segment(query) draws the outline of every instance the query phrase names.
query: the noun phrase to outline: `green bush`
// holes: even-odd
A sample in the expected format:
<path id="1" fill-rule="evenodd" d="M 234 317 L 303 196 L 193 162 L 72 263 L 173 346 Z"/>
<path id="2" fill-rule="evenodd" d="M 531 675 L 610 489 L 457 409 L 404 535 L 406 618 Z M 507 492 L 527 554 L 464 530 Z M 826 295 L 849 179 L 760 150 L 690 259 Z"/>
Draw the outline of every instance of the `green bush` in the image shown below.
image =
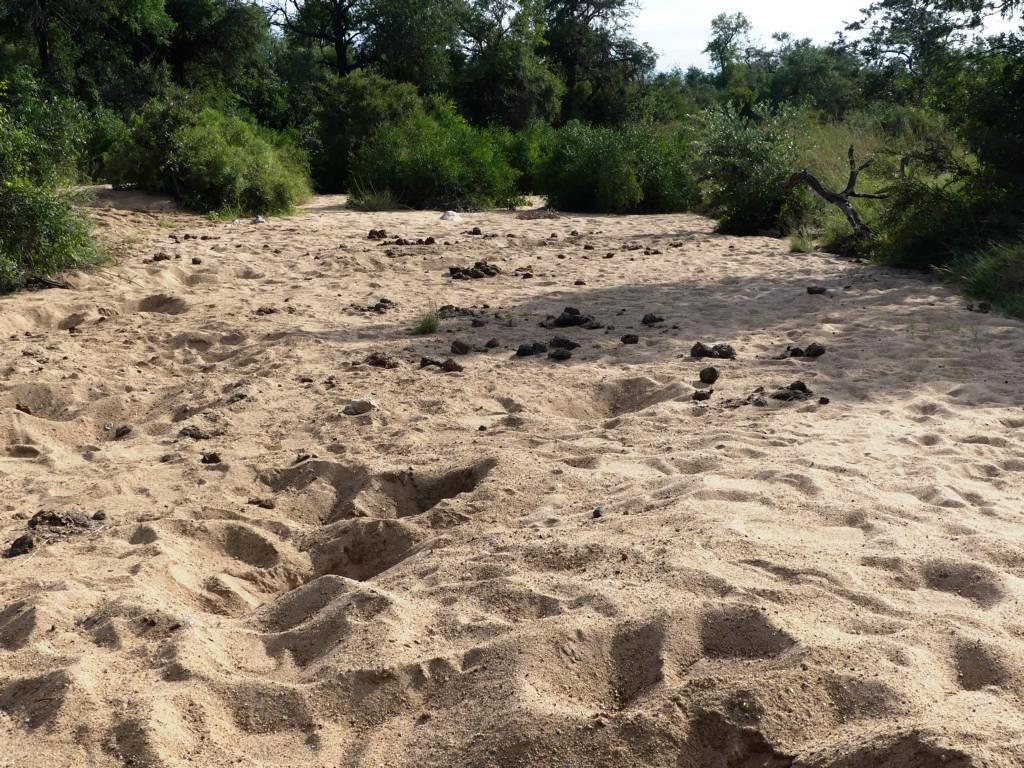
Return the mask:
<path id="1" fill-rule="evenodd" d="M 22 286 L 27 277 L 52 275 L 63 270 L 93 266 L 101 261 L 101 251 L 90 235 L 90 223 L 85 216 L 75 211 L 67 200 L 53 190 L 25 179 L 0 181 L 0 209 L 4 212 L 0 220 L 0 292 L 10 291 Z"/>
<path id="2" fill-rule="evenodd" d="M 129 140 L 116 146 L 109 156 L 108 171 L 116 183 L 176 195 L 186 207 L 199 212 L 230 216 L 285 213 L 309 196 L 308 165 L 303 152 L 277 134 L 211 108 L 195 111 L 194 104 L 186 98 L 150 102 L 134 120 Z"/>
<path id="3" fill-rule="evenodd" d="M 336 192 L 349 191 L 350 171 L 350 159 L 380 126 L 398 124 L 417 114 L 422 114 L 424 107 L 415 87 L 407 83 L 399 83 L 370 72 L 355 70 L 343 78 L 332 75 L 320 89 L 315 146 L 311 147 L 313 176 L 317 189 L 323 192 Z"/>
<path id="4" fill-rule="evenodd" d="M 512 205 L 517 199 L 517 173 L 509 164 L 491 132 L 473 127 L 456 114 L 448 102 L 439 102 L 428 112 L 414 113 L 399 123 L 384 125 L 353 155 L 351 184 L 359 188 L 391 191 L 400 203 L 415 208 L 476 208 Z"/>
<path id="5" fill-rule="evenodd" d="M 692 208 L 697 200 L 696 186 L 691 171 L 689 143 L 682 133 L 658 128 L 648 124 L 638 124 L 619 129 L 587 125 L 574 121 L 559 130 L 553 149 L 544 165 L 542 190 L 548 197 L 549 204 L 563 210 L 617 213 L 647 213 L 680 211 Z"/>
<path id="6" fill-rule="evenodd" d="M 542 176 L 544 168 L 554 148 L 557 132 L 551 125 L 536 119 L 519 131 L 513 131 L 506 128 L 493 129 L 493 134 L 509 164 L 519 173 L 518 188 L 522 194 L 538 194 L 543 185 Z"/>
<path id="7" fill-rule="evenodd" d="M 708 110 L 699 118 L 695 127 L 697 166 L 704 185 L 704 199 L 708 212 L 720 219 L 719 231 L 735 234 L 752 234 L 768 230 L 790 231 L 806 224 L 810 201 L 804 191 L 785 191 L 785 183 L 789 176 L 800 168 L 800 154 L 795 116 L 791 111 L 771 112 L 765 105 L 758 105 L 752 111 L 729 105 Z"/>
<path id="8" fill-rule="evenodd" d="M 102 254 L 91 236 L 89 220 L 74 210 L 67 199 L 56 191 L 55 184 L 74 163 L 65 158 L 66 144 L 49 145 L 47 136 L 41 136 L 19 121 L 34 114 L 36 105 L 26 104 L 17 124 L 0 99 L 0 236 L 0 293 L 13 290 L 23 285 L 27 277 L 52 275 L 64 269 L 89 266 L 98 263 Z"/>
<path id="9" fill-rule="evenodd" d="M 1024 318 L 1024 239 L 1002 243 L 993 244 L 976 252 L 956 258 L 948 268 L 948 274 L 961 283 L 965 292 L 972 297 L 986 300 L 1012 314 Z"/>

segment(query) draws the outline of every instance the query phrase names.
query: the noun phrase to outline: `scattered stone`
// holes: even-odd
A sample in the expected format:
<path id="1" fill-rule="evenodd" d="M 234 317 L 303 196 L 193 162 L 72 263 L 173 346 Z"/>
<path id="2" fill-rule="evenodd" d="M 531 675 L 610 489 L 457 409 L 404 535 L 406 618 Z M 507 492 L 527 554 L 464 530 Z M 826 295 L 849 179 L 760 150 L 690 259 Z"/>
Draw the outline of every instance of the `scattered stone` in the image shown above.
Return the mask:
<path id="1" fill-rule="evenodd" d="M 474 227 L 470 230 L 463 232 L 463 234 L 473 236 L 482 236 L 483 234 L 481 228 L 477 226 L 478 227 Z"/>
<path id="2" fill-rule="evenodd" d="M 714 390 L 712 389 L 708 389 L 704 390 L 698 390 L 693 392 L 692 397 L 693 400 L 698 402 L 710 400 L 713 394 Z"/>
<path id="3" fill-rule="evenodd" d="M 371 240 L 384 240 L 387 236 L 386 230 L 382 229 L 371 229 L 366 237 Z"/>
<path id="4" fill-rule="evenodd" d="M 603 517 L 604 513 L 603 508 L 599 506 L 595 508 L 592 512 L 592 519 L 599 519 Z"/>
<path id="5" fill-rule="evenodd" d="M 822 286 L 808 286 L 806 290 L 808 294 L 813 295 L 823 295 L 827 294 L 827 288 Z"/>
<path id="6" fill-rule="evenodd" d="M 500 343 L 496 338 L 492 338 L 485 343 L 485 347 L 488 349 L 493 349 L 499 347 Z"/>
<path id="7" fill-rule="evenodd" d="M 164 252 L 159 252 L 152 257 L 152 261 L 154 262 L 169 261 L 172 257 L 168 254 Z"/>
<path id="8" fill-rule="evenodd" d="M 516 354 L 517 357 L 528 357 L 546 353 L 548 349 L 547 345 L 539 342 L 521 344 L 518 348 Z"/>
<path id="9" fill-rule="evenodd" d="M 826 353 L 826 347 L 822 344 L 815 342 L 806 347 L 805 354 L 806 357 L 815 358 L 822 356 Z"/>
<path id="10" fill-rule="evenodd" d="M 813 392 L 801 381 L 796 381 L 786 387 L 777 390 L 770 394 L 770 398 L 783 401 L 796 401 L 805 400 L 812 396 Z"/>
<path id="11" fill-rule="evenodd" d="M 394 369 L 400 367 L 400 362 L 393 357 L 385 353 L 379 352 L 373 352 L 365 359 L 365 363 L 373 367 L 389 369 Z"/>
<path id="12" fill-rule="evenodd" d="M 450 211 L 446 211 L 441 215 L 440 220 L 445 221 L 460 221 L 460 216 L 454 211 L 448 210 Z"/>
<path id="13" fill-rule="evenodd" d="M 585 281 L 581 279 L 577 279 L 574 283 L 574 285 L 579 286 L 585 286 L 586 282 Z"/>
<path id="14" fill-rule="evenodd" d="M 723 343 L 715 344 L 709 347 L 702 342 L 697 342 L 691 349 L 690 356 L 694 358 L 733 359 L 736 357 L 736 351 L 731 345 Z"/>
<path id="15" fill-rule="evenodd" d="M 578 309 L 571 307 L 566 307 L 559 316 L 548 316 L 540 325 L 546 328 L 582 327 L 591 330 L 602 328 L 603 326 L 595 320 L 592 316 L 583 314 Z"/>
<path id="16" fill-rule="evenodd" d="M 128 436 L 132 433 L 133 429 L 131 425 L 121 425 L 115 430 L 114 435 L 114 439 L 120 440 Z"/>
<path id="17" fill-rule="evenodd" d="M 369 413 L 376 408 L 376 404 L 371 399 L 356 399 L 349 402 L 343 409 L 343 414 L 350 416 L 357 416 Z"/>
<path id="18" fill-rule="evenodd" d="M 441 368 L 444 372 L 461 372 L 465 369 L 463 366 L 452 359 L 448 358 L 442 363 Z"/>
<path id="19" fill-rule="evenodd" d="M 494 277 L 502 273 L 500 268 L 485 261 L 478 261 L 471 267 L 448 266 L 449 275 L 454 279 L 458 280 L 479 279 L 487 277 Z"/>
<path id="20" fill-rule="evenodd" d="M 271 510 L 276 507 L 275 501 L 273 499 L 265 497 L 256 497 L 248 499 L 248 504 L 259 507 L 264 509 Z"/>
<path id="21" fill-rule="evenodd" d="M 192 257 L 191 262 L 194 265 L 201 265 L 203 262 L 202 258 L 201 258 L 197 256 L 196 257 Z"/>
<path id="22" fill-rule="evenodd" d="M 220 454 L 214 451 L 207 452 L 203 451 L 201 455 L 201 464 L 208 465 L 221 464 L 222 460 Z"/>
<path id="23" fill-rule="evenodd" d="M 641 323 L 646 326 L 652 326 L 664 322 L 664 318 L 652 313 L 647 313 L 642 317 Z"/>
<path id="24" fill-rule="evenodd" d="M 27 415 L 32 415 L 32 411 L 30 407 L 17 402 L 14 408 L 18 411 Z"/>
<path id="25" fill-rule="evenodd" d="M 34 536 L 30 533 L 25 533 L 13 541 L 5 555 L 7 558 L 11 558 L 27 554 L 32 551 L 35 545 Z"/>
<path id="26" fill-rule="evenodd" d="M 563 336 L 555 336 L 550 343 L 550 347 L 557 349 L 573 350 L 578 348 L 582 345 Z"/>
<path id="27" fill-rule="evenodd" d="M 820 397 L 818 401 L 819 406 L 820 405 L 826 405 L 830 404 L 830 399 L 827 397 Z"/>
<path id="28" fill-rule="evenodd" d="M 457 355 L 467 355 L 471 350 L 471 346 L 466 342 L 459 340 L 454 340 L 451 344 L 451 353 Z"/>
<path id="29" fill-rule="evenodd" d="M 471 326 L 476 328 L 483 327 L 487 325 L 487 321 L 482 318 L 472 318 L 471 322 Z"/>
<path id="30" fill-rule="evenodd" d="M 366 306 L 354 304 L 350 305 L 353 310 L 366 312 L 373 312 L 379 314 L 383 314 L 397 306 L 394 301 L 382 297 L 375 304 Z"/>
<path id="31" fill-rule="evenodd" d="M 97 521 L 101 522 L 106 520 L 108 515 L 103 511 L 98 511 L 91 516 L 92 521 Z"/>
<path id="32" fill-rule="evenodd" d="M 626 334 L 621 337 L 621 342 L 626 345 L 634 345 L 639 343 L 640 339 L 638 335 L 634 334 Z"/>
<path id="33" fill-rule="evenodd" d="M 189 438 L 195 440 L 206 440 L 211 439 L 215 436 L 212 432 L 207 431 L 196 425 L 187 425 L 179 431 L 179 436 Z"/>
<path id="34" fill-rule="evenodd" d="M 250 221 L 253 224 L 262 224 L 266 223 L 266 219 L 261 215 L 258 215 Z"/>
<path id="35" fill-rule="evenodd" d="M 275 308 L 270 306 L 263 306 L 258 308 L 255 312 L 256 315 L 261 316 L 265 316 L 277 313 L 279 311 Z"/>
<path id="36" fill-rule="evenodd" d="M 701 370 L 699 376 L 701 382 L 712 386 L 720 377 L 720 373 L 718 369 L 712 366 L 710 366 Z"/>
<path id="37" fill-rule="evenodd" d="M 548 355 L 549 358 L 557 361 L 566 361 L 572 358 L 572 353 L 569 349 L 563 348 L 555 348 Z"/>
<path id="38" fill-rule="evenodd" d="M 968 311 L 986 314 L 990 313 L 992 310 L 992 306 L 990 302 L 986 301 L 981 301 L 976 304 L 972 303 L 968 303 L 966 307 Z"/>

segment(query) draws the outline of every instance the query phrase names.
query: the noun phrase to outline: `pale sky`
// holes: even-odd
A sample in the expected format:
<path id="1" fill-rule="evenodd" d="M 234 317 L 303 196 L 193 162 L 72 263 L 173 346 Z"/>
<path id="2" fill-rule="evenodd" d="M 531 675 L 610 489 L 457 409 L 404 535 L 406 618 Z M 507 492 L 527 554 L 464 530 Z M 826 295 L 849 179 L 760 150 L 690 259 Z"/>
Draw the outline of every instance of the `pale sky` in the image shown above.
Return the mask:
<path id="1" fill-rule="evenodd" d="M 667 70 L 677 66 L 685 69 L 692 64 L 706 69 L 709 63 L 701 53 L 710 35 L 710 21 L 719 14 L 742 11 L 753 24 L 753 41 L 772 47 L 771 33 L 783 31 L 798 39 L 808 37 L 818 42 L 829 42 L 846 23 L 858 19 L 860 9 L 870 4 L 870 0 L 640 0 L 640 9 L 633 24 L 637 40 L 649 43 L 659 55 L 658 70 Z"/>

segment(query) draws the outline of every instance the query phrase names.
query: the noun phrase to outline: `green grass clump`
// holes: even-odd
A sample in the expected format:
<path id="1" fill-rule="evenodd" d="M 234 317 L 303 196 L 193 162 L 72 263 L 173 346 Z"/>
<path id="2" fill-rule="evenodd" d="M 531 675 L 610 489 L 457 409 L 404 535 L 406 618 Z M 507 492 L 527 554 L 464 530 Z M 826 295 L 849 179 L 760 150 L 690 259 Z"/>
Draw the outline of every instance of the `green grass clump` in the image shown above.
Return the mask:
<path id="1" fill-rule="evenodd" d="M 440 318 L 439 313 L 435 310 L 431 310 L 422 317 L 413 329 L 413 335 L 431 335 L 437 333 L 440 327 Z"/>
<path id="2" fill-rule="evenodd" d="M 814 252 L 815 248 L 813 239 L 805 232 L 802 231 L 791 234 L 790 239 L 790 252 L 797 253 L 808 254 Z"/>
<path id="3" fill-rule="evenodd" d="M 403 208 L 397 196 L 388 189 L 379 190 L 355 184 L 348 198 L 347 206 L 354 210 L 365 212 L 388 211 L 398 210 Z"/>
<path id="4" fill-rule="evenodd" d="M 944 271 L 961 284 L 965 293 L 974 298 L 985 300 L 1012 315 L 1024 318 L 1024 239 L 1002 243 L 995 243 L 981 250 L 955 258 Z"/>

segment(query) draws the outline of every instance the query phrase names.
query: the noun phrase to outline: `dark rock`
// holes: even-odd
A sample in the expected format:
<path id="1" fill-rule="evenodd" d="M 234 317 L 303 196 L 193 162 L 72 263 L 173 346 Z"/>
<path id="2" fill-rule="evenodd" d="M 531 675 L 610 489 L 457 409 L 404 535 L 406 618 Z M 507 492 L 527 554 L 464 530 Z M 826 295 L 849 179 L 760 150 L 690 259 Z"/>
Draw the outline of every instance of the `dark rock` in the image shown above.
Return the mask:
<path id="1" fill-rule="evenodd" d="M 388 354 L 379 352 L 372 352 L 365 360 L 366 364 L 375 367 L 390 369 L 394 369 L 400 367 L 400 362 Z"/>
<path id="2" fill-rule="evenodd" d="M 198 257 L 192 257 L 191 262 L 194 265 L 199 265 L 203 263 L 203 262 L 202 258 Z"/>
<path id="3" fill-rule="evenodd" d="M 648 313 L 643 316 L 641 323 L 646 326 L 652 326 L 664 322 L 664 318 L 663 318 L 652 313 Z"/>
<path id="4" fill-rule="evenodd" d="M 604 512 L 603 508 L 599 506 L 595 508 L 592 512 L 592 519 L 599 519 L 603 517 Z"/>
<path id="5" fill-rule="evenodd" d="M 248 503 L 261 508 L 270 510 L 274 509 L 276 505 L 273 499 L 265 497 L 256 497 L 248 499 Z"/>
<path id="6" fill-rule="evenodd" d="M 582 345 L 563 336 L 556 336 L 550 341 L 550 346 L 556 349 L 560 349 L 573 350 L 578 348 Z"/>
<path id="7" fill-rule="evenodd" d="M 820 405 L 826 405 L 830 404 L 830 399 L 827 397 L 821 397 L 818 401 L 819 406 Z"/>
<path id="8" fill-rule="evenodd" d="M 572 353 L 569 349 L 563 348 L 555 348 L 548 355 L 549 358 L 557 361 L 566 361 L 572 358 Z"/>
<path id="9" fill-rule="evenodd" d="M 493 349 L 498 347 L 500 343 L 496 338 L 492 338 L 485 343 L 485 348 L 489 349 Z"/>
<path id="10" fill-rule="evenodd" d="M 796 381 L 786 387 L 775 391 L 769 396 L 773 399 L 783 401 L 796 401 L 808 399 L 814 393 L 801 381 Z"/>
<path id="11" fill-rule="evenodd" d="M 461 355 L 467 355 L 471 350 L 471 346 L 466 342 L 459 340 L 454 340 L 451 344 L 451 350 L 452 354 Z"/>
<path id="12" fill-rule="evenodd" d="M 826 354 L 826 347 L 822 344 L 816 342 L 811 344 L 805 349 L 805 357 L 816 358 Z"/>
<path id="13" fill-rule="evenodd" d="M 255 312 L 256 315 L 261 316 L 265 316 L 277 313 L 278 310 L 276 308 L 269 306 L 263 306 L 258 308 Z"/>
<path id="14" fill-rule="evenodd" d="M 638 335 L 634 334 L 626 334 L 621 337 L 621 343 L 628 345 L 638 344 L 640 339 Z"/>
<path id="15" fill-rule="evenodd" d="M 115 430 L 114 435 L 114 439 L 122 439 L 128 436 L 132 433 L 133 429 L 131 425 L 121 425 Z"/>
<path id="16" fill-rule="evenodd" d="M 221 464 L 223 462 L 219 453 L 211 451 L 212 452 L 203 452 L 201 456 L 201 463 L 207 465 Z"/>
<path id="17" fill-rule="evenodd" d="M 383 229 L 371 229 L 366 237 L 371 240 L 382 240 L 386 238 L 388 233 Z"/>
<path id="18" fill-rule="evenodd" d="M 485 261 L 477 261 L 471 267 L 449 266 L 448 269 L 449 275 L 454 279 L 462 280 L 471 279 L 479 279 L 487 277 L 494 277 L 502 273 L 500 268 Z"/>
<path id="19" fill-rule="evenodd" d="M 823 295 L 827 294 L 827 288 L 822 286 L 808 286 L 806 290 L 808 294 L 813 295 Z"/>
<path id="20" fill-rule="evenodd" d="M 692 399 L 698 402 L 710 400 L 713 394 L 714 390 L 712 389 L 708 389 L 704 390 L 698 390 L 692 393 Z"/>
<path id="21" fill-rule="evenodd" d="M 188 425 L 179 430 L 179 436 L 189 438 L 195 440 L 206 440 L 210 439 L 215 435 L 195 425 Z"/>
<path id="22" fill-rule="evenodd" d="M 6 557 L 11 558 L 27 554 L 34 548 L 35 544 L 34 538 L 31 533 L 26 533 L 13 541 L 5 555 Z"/>
<path id="23" fill-rule="evenodd" d="M 691 349 L 690 356 L 694 358 L 733 359 L 737 356 L 735 350 L 731 345 L 723 343 L 714 344 L 710 347 L 702 342 L 696 342 Z"/>
<path id="24" fill-rule="evenodd" d="M 14 408 L 18 411 L 27 415 L 32 415 L 32 411 L 30 407 L 17 402 Z"/>
<path id="25" fill-rule="evenodd" d="M 463 366 L 452 359 L 448 358 L 441 364 L 441 369 L 446 372 L 461 372 L 465 369 Z"/>
<path id="26" fill-rule="evenodd" d="M 545 353 L 549 350 L 546 345 L 538 342 L 521 344 L 517 349 L 516 356 L 523 357 L 533 356 Z"/>
<path id="27" fill-rule="evenodd" d="M 585 281 L 581 279 L 577 279 L 576 281 L 575 279 L 574 285 L 579 286 L 583 286 L 587 285 Z"/>
<path id="28" fill-rule="evenodd" d="M 484 327 L 487 323 L 487 321 L 481 318 L 473 318 L 471 321 L 471 327 Z"/>
<path id="29" fill-rule="evenodd" d="M 92 515 L 91 519 L 94 521 L 104 521 L 108 518 L 104 511 L 98 511 Z"/>
<path id="30" fill-rule="evenodd" d="M 699 376 L 701 382 L 710 385 L 714 384 L 720 378 L 720 373 L 718 369 L 712 366 L 710 366 L 701 370 Z"/>
<path id="31" fill-rule="evenodd" d="M 583 327 L 591 330 L 603 327 L 592 316 L 583 314 L 578 309 L 571 307 L 566 307 L 559 316 L 549 316 L 541 323 L 541 327 L 552 328 Z"/>

